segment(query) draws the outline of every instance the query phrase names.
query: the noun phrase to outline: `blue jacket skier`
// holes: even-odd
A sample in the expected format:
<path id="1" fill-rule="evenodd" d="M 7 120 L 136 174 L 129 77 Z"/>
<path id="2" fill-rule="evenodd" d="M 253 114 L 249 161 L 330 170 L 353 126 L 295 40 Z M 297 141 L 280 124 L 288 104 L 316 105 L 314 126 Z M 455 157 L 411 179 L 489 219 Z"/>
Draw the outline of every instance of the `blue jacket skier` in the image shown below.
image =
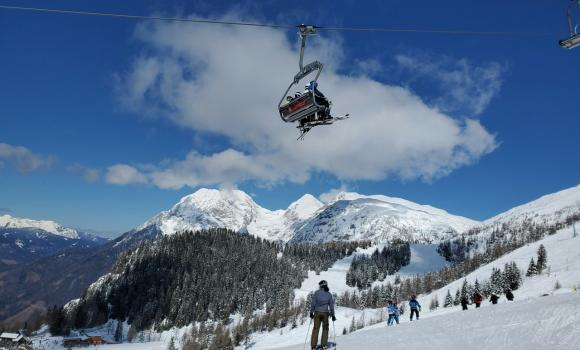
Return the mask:
<path id="1" fill-rule="evenodd" d="M 327 281 L 323 280 L 319 282 L 319 288 L 312 297 L 310 308 L 310 318 L 314 320 L 314 325 L 311 338 L 311 348 L 316 349 L 318 341 L 318 336 L 321 323 L 322 325 L 322 335 L 321 344 L 323 348 L 326 348 L 328 344 L 329 322 L 329 316 L 331 317 L 333 322 L 337 319 L 334 314 L 334 301 L 332 295 L 329 291 Z"/>
<path id="2" fill-rule="evenodd" d="M 399 312 L 397 307 L 396 304 L 391 301 L 390 300 L 387 307 L 388 319 L 388 326 L 392 326 L 395 321 L 399 324 Z"/>
<path id="3" fill-rule="evenodd" d="M 419 302 L 416 300 L 416 296 L 414 294 L 410 300 L 409 299 L 410 315 L 410 321 L 414 320 L 413 319 L 413 315 L 415 314 L 416 315 L 416 319 L 419 320 L 419 311 L 421 310 L 421 306 Z"/>

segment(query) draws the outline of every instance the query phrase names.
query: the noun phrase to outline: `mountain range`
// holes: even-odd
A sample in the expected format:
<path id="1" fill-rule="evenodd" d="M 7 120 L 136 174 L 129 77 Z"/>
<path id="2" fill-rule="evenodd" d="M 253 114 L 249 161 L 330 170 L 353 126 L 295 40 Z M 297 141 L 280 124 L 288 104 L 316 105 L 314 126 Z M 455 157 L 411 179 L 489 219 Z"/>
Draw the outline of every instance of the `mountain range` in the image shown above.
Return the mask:
<path id="1" fill-rule="evenodd" d="M 88 248 L 100 245 L 105 243 L 109 240 L 90 233 L 82 232 L 72 228 L 66 228 L 53 221 L 43 220 L 36 220 L 13 217 L 9 215 L 2 215 L 0 218 L 0 247 L 1 251 L 0 260 L 0 271 L 5 270 L 19 264 L 32 261 L 38 258 L 53 255 L 71 247 Z"/>
<path id="2" fill-rule="evenodd" d="M 127 234 L 124 239 L 132 239 L 138 236 L 148 236 L 167 235 L 186 230 L 194 231 L 204 229 L 219 227 L 250 234 L 267 240 L 298 243 L 309 242 L 324 242 L 336 240 L 357 240 L 388 241 L 396 238 L 423 243 L 430 243 L 453 237 L 479 223 L 467 218 L 450 214 L 443 210 L 402 199 L 378 195 L 370 196 L 346 192 L 339 193 L 334 199 L 325 204 L 307 193 L 284 210 L 271 211 L 260 206 L 245 192 L 237 190 L 200 189 L 196 192 L 183 198 L 169 210 L 161 212 Z"/>
<path id="3" fill-rule="evenodd" d="M 42 257 L 31 263 L 0 272 L 0 319 L 23 320 L 32 313 L 41 311 L 53 304 L 61 304 L 79 296 L 81 292 L 112 266 L 119 254 L 132 248 L 141 241 L 188 230 L 193 231 L 216 227 L 225 228 L 269 240 L 296 243 L 315 243 L 336 240 L 370 240 L 376 242 L 384 242 L 397 238 L 418 243 L 435 243 L 461 236 L 465 232 L 488 225 L 526 218 L 557 221 L 566 218 L 563 213 L 575 211 L 580 201 L 580 185 L 539 199 L 497 216 L 482 223 L 466 218 L 450 214 L 443 210 L 401 199 L 379 195 L 367 196 L 355 193 L 343 192 L 325 204 L 310 195 L 304 195 L 286 209 L 271 211 L 260 206 L 247 194 L 238 190 L 201 189 L 183 198 L 171 208 L 158 214 L 114 240 L 97 247 L 85 248 L 71 247 L 58 254 Z"/>

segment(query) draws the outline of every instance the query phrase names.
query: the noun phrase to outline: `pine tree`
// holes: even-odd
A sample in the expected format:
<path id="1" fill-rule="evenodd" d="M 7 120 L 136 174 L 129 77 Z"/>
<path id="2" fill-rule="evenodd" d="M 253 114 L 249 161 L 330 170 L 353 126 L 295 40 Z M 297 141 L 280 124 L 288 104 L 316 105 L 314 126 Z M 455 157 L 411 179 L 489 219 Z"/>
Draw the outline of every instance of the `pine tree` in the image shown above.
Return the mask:
<path id="1" fill-rule="evenodd" d="M 515 290 L 519 288 L 521 284 L 521 274 L 519 269 L 514 261 L 510 263 L 506 263 L 503 274 L 505 286 L 503 286 L 507 289 Z"/>
<path id="2" fill-rule="evenodd" d="M 123 322 L 119 320 L 117 320 L 117 324 L 114 336 L 114 340 L 119 343 L 121 343 L 123 340 Z"/>
<path id="3" fill-rule="evenodd" d="M 472 293 L 472 290 L 473 288 L 466 279 L 464 279 L 461 290 L 461 298 L 465 298 L 469 299 Z"/>
<path id="4" fill-rule="evenodd" d="M 458 305 L 461 303 L 461 294 L 459 289 L 457 289 L 455 295 L 455 297 L 453 301 L 453 305 L 457 306 Z"/>
<path id="5" fill-rule="evenodd" d="M 429 308 L 431 311 L 436 310 L 439 306 L 438 298 L 437 295 L 434 295 L 431 300 L 430 303 Z"/>
<path id="6" fill-rule="evenodd" d="M 446 296 L 445 299 L 445 301 L 443 307 L 447 308 L 448 307 L 453 306 L 453 298 L 451 294 L 449 288 Z"/>
<path id="7" fill-rule="evenodd" d="M 534 258 L 532 257 L 529 264 L 526 274 L 527 277 L 531 277 L 538 274 L 536 263 L 534 262 Z"/>
<path id="8" fill-rule="evenodd" d="M 537 273 L 540 274 L 544 271 L 543 270 L 547 268 L 547 253 L 545 248 L 543 244 L 541 244 L 538 249 L 537 254 Z"/>
<path id="9" fill-rule="evenodd" d="M 482 295 L 482 287 L 480 283 L 476 277 L 474 284 L 473 292 L 476 293 L 476 292 Z"/>
<path id="10" fill-rule="evenodd" d="M 168 346 L 167 350 L 177 350 L 175 346 L 174 339 L 175 338 L 171 337 L 170 342 L 168 345 Z"/>

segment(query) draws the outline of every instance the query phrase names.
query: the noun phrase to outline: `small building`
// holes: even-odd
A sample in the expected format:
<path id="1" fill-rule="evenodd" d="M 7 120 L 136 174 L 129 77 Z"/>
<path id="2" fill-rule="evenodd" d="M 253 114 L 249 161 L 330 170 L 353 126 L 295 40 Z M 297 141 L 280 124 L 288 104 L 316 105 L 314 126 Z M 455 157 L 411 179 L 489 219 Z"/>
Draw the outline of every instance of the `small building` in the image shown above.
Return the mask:
<path id="1" fill-rule="evenodd" d="M 105 342 L 102 337 L 97 335 L 98 336 L 89 336 L 88 339 L 89 344 L 93 345 L 97 345 L 104 344 Z"/>
<path id="2" fill-rule="evenodd" d="M 102 336 L 91 336 L 86 334 L 83 336 L 69 337 L 63 339 L 63 346 L 67 348 L 78 347 L 83 347 L 91 345 L 97 345 L 106 344 L 107 342 L 103 340 Z"/>
<path id="3" fill-rule="evenodd" d="M 67 348 L 77 347 L 84 346 L 88 345 L 88 343 L 84 337 L 68 337 L 63 339 L 63 346 Z"/>
<path id="4" fill-rule="evenodd" d="M 4 347 L 13 348 L 14 348 L 19 345 L 26 345 L 30 344 L 30 341 L 24 336 L 19 332 L 14 333 L 8 332 L 3 332 L 0 336 L 0 346 Z"/>

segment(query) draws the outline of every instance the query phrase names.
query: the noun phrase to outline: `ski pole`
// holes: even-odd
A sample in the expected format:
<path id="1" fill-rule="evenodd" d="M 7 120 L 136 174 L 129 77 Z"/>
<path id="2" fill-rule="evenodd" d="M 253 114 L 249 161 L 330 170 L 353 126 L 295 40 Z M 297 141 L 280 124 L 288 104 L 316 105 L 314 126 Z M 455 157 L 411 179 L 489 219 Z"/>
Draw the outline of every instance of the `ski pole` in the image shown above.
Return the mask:
<path id="1" fill-rule="evenodd" d="M 306 346 L 306 344 L 308 340 L 308 336 L 310 327 L 312 322 L 312 318 L 310 318 L 310 320 L 307 330 L 305 342 L 304 342 L 302 350 L 304 350 Z"/>

